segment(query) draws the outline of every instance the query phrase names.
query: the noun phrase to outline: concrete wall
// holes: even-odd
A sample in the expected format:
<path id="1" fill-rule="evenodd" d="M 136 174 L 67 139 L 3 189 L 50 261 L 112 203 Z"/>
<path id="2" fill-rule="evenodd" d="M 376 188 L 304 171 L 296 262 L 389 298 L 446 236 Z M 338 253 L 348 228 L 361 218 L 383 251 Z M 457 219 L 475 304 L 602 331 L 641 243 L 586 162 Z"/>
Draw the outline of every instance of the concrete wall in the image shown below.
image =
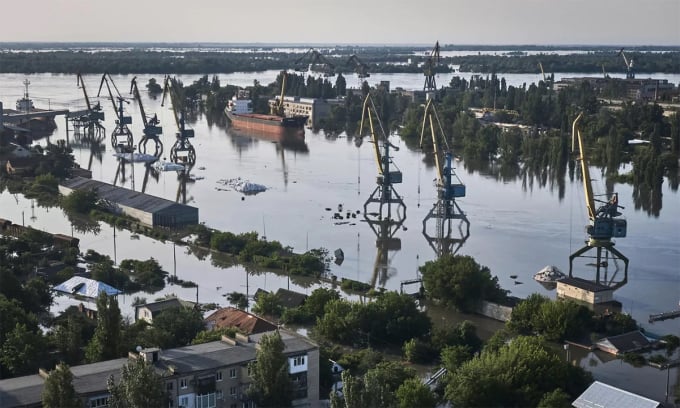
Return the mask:
<path id="1" fill-rule="evenodd" d="M 511 307 L 498 304 L 486 301 L 483 301 L 478 311 L 478 313 L 482 315 L 502 322 L 506 322 L 510 320 L 513 308 Z"/>

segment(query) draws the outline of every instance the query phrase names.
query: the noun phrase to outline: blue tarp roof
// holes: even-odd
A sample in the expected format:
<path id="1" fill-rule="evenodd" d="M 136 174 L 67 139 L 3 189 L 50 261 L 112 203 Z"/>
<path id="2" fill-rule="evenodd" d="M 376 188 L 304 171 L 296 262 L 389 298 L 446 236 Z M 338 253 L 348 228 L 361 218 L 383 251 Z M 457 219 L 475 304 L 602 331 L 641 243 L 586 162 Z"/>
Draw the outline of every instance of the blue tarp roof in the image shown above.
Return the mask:
<path id="1" fill-rule="evenodd" d="M 105 283 L 87 278 L 76 276 L 54 287 L 54 290 L 73 295 L 79 295 L 92 298 L 98 297 L 99 293 L 103 291 L 107 293 L 107 295 L 116 295 L 122 293 L 121 291 Z"/>

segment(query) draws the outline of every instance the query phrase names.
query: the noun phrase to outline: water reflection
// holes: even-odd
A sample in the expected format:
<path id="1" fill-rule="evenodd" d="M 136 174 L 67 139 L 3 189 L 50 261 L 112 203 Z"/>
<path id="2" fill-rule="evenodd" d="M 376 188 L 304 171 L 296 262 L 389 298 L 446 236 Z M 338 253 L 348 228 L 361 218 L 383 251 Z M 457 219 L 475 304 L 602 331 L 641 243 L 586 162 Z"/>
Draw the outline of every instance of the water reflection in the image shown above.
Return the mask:
<path id="1" fill-rule="evenodd" d="M 390 218 L 389 214 L 386 218 L 380 218 L 372 217 L 368 214 L 364 214 L 364 220 L 372 230 L 376 237 L 376 254 L 373 269 L 373 274 L 370 283 L 371 287 L 376 287 L 376 284 L 384 288 L 387 280 L 397 274 L 397 269 L 391 266 L 391 262 L 390 251 L 401 251 L 401 240 L 395 235 L 403 226 L 405 217 Z"/>

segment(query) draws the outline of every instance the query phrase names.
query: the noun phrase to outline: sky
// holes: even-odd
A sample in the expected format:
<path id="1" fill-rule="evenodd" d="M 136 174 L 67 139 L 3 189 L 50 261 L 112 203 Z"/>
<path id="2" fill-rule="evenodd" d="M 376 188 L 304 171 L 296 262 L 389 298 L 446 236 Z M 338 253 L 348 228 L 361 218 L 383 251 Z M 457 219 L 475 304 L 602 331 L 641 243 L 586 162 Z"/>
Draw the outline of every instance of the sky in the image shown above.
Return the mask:
<path id="1" fill-rule="evenodd" d="M 206 42 L 231 43 L 355 44 L 433 44 L 436 40 L 443 44 L 463 45 L 470 44 L 535 44 L 657 45 L 680 45 L 680 0 L 342 0 L 190 0 L 3 0 L 0 12 L 0 42 Z"/>

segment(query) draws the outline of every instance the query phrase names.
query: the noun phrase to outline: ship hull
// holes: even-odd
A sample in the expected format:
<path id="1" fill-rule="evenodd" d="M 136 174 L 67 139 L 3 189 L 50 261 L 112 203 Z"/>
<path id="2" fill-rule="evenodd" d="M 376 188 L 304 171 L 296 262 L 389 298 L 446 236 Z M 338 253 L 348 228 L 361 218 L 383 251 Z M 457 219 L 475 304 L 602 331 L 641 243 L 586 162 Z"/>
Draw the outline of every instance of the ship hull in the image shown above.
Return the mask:
<path id="1" fill-rule="evenodd" d="M 276 134 L 280 134 L 292 131 L 298 131 L 304 134 L 304 126 L 307 120 L 307 116 L 281 117 L 275 115 L 255 114 L 236 114 L 226 109 L 225 113 L 234 128 Z"/>

